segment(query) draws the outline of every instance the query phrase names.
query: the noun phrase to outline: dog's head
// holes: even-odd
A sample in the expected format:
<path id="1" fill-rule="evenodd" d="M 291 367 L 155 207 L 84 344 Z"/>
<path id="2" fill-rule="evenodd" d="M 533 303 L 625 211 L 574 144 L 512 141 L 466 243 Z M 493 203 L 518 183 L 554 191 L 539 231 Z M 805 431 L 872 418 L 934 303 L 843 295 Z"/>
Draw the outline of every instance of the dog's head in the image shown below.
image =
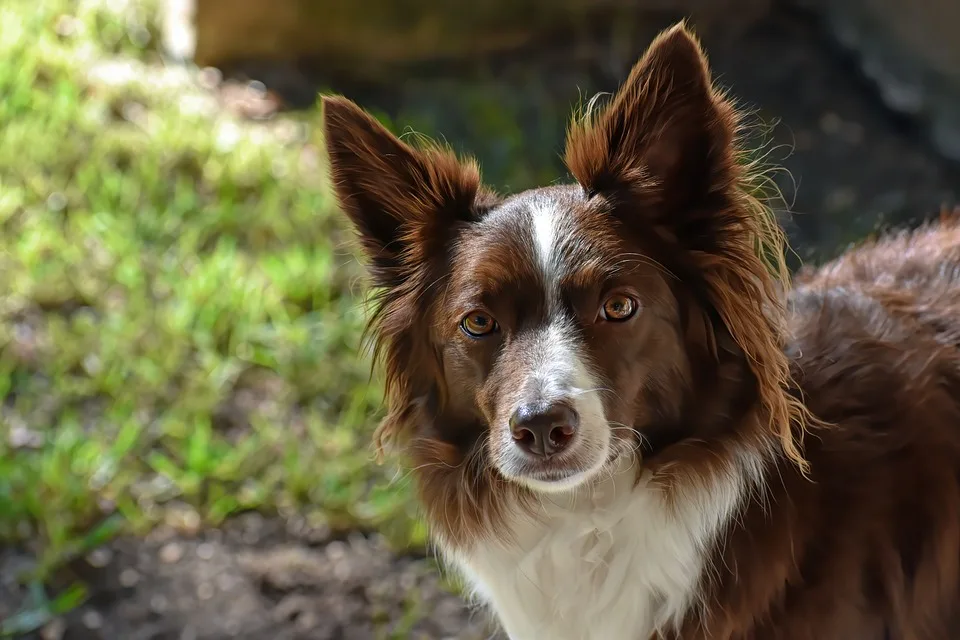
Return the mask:
<path id="1" fill-rule="evenodd" d="M 473 525 L 495 519 L 503 495 L 565 491 L 588 483 L 624 460 L 691 466 L 701 443 L 709 457 L 734 440 L 773 441 L 799 461 L 791 427 L 802 410 L 785 391 L 790 373 L 780 345 L 782 313 L 776 276 L 784 275 L 781 232 L 750 192 L 750 180 L 736 149 L 737 113 L 713 86 L 702 50 L 682 24 L 658 36 L 608 106 L 575 120 L 568 133 L 565 160 L 576 182 L 500 197 L 482 185 L 477 165 L 437 146 L 414 148 L 399 140 L 350 101 L 335 97 L 324 99 L 326 143 L 339 202 L 359 232 L 378 294 L 373 326 L 386 376 L 389 412 L 379 434 L 408 443 L 424 499 L 436 518 L 466 533 Z"/>

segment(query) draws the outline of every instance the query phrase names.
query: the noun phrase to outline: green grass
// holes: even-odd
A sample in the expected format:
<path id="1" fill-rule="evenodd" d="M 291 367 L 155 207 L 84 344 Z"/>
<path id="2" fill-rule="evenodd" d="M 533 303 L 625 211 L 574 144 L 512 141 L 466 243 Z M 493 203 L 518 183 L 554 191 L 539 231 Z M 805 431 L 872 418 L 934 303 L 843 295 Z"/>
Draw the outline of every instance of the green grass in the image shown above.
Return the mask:
<path id="1" fill-rule="evenodd" d="M 252 124 L 217 110 L 214 97 L 192 82 L 189 70 L 160 65 L 151 7 L 98 0 L 6 0 L 0 6 L 0 343 L 0 543 L 27 545 L 40 561 L 33 581 L 44 582 L 70 559 L 122 531 L 137 532 L 171 518 L 214 525 L 240 510 L 294 511 L 323 519 L 333 526 L 379 527 L 400 545 L 423 540 L 407 491 L 391 469 L 374 466 L 368 442 L 380 408 L 380 387 L 370 381 L 369 362 L 357 354 L 362 323 L 357 260 L 324 181 L 317 137 L 318 111 Z"/>

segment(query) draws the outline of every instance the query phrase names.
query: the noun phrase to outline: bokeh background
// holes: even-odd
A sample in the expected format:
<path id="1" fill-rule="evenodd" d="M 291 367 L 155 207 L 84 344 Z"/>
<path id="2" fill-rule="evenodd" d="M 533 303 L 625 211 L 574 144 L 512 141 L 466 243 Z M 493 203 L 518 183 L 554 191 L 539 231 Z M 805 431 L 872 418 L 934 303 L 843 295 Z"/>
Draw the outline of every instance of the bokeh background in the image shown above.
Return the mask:
<path id="1" fill-rule="evenodd" d="M 953 0 L 484 0 L 469 2 L 426 0 L 2 0 L 0 18 L 0 638 L 95 639 L 486 638 L 490 632 L 457 596 L 457 584 L 439 574 L 410 494 L 410 479 L 392 463 L 375 466 L 368 440 L 381 412 L 379 382 L 359 341 L 364 319 L 362 270 L 326 181 L 317 94 L 342 92 L 379 116 L 394 132 L 423 132 L 479 156 L 487 181 L 505 192 L 563 179 L 562 140 L 570 110 L 599 91 L 613 91 L 657 31 L 683 17 L 701 34 L 719 81 L 755 116 L 781 200 L 773 202 L 796 251 L 793 264 L 818 262 L 883 229 L 917 224 L 956 203 L 960 182 L 960 6 Z"/>

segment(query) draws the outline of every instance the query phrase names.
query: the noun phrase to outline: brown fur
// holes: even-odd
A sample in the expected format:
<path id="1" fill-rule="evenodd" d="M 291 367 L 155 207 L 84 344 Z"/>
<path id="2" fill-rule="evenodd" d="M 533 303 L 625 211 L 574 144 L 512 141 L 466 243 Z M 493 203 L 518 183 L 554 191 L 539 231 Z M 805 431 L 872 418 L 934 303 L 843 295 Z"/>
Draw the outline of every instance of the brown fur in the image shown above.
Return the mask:
<path id="1" fill-rule="evenodd" d="M 712 85 L 705 56 L 682 24 L 659 36 L 607 107 L 571 124 L 565 160 L 579 186 L 535 190 L 504 201 L 482 186 L 476 164 L 435 147 L 417 150 L 401 142 L 349 101 L 325 97 L 326 137 L 338 198 L 360 233 L 379 295 L 372 325 L 385 375 L 389 413 L 378 434 L 404 443 L 431 526 L 451 546 L 498 535 L 511 498 L 530 505 L 530 493 L 497 474 L 486 441 L 514 396 L 526 348 L 521 340 L 465 345 L 454 327 L 477 298 L 506 326 L 517 312 L 536 317 L 535 269 L 523 262 L 525 238 L 506 215 L 491 223 L 488 212 L 544 197 L 563 204 L 581 235 L 564 285 L 575 313 L 591 313 L 593 283 L 612 279 L 635 292 L 649 307 L 633 325 L 615 328 L 585 322 L 582 332 L 590 359 L 616 392 L 603 400 L 607 416 L 630 427 L 615 436 L 635 443 L 642 465 L 670 492 L 722 470 L 741 449 L 771 452 L 764 491 L 745 503 L 713 550 L 701 587 L 705 602 L 671 638 L 733 640 L 938 639 L 960 637 L 960 223 L 946 214 L 938 225 L 864 244 L 821 269 L 803 272 L 792 290 L 787 284 L 783 234 L 753 196 L 755 184 L 737 148 L 738 114 Z"/>
<path id="2" fill-rule="evenodd" d="M 734 141 L 739 125 L 737 112 L 712 84 L 705 56 L 697 43 L 692 44 L 682 24 L 658 35 L 606 110 L 598 117 L 587 117 L 573 123 L 567 139 L 566 162 L 574 177 L 585 187 L 629 204 L 631 215 L 644 215 L 643 232 L 655 234 L 658 254 L 680 279 L 692 274 L 701 281 L 705 306 L 717 313 L 726 330 L 746 356 L 758 387 L 760 415 L 756 419 L 776 433 L 787 456 L 806 470 L 799 446 L 804 430 L 811 418 L 804 405 L 782 391 L 790 383 L 789 363 L 782 350 L 783 305 L 778 284 L 789 282 L 783 257 L 785 242 L 782 230 L 768 218 L 769 212 L 749 195 L 753 177 L 743 171 Z M 711 326 L 704 336 L 711 346 L 715 338 Z M 688 195 L 702 192 L 700 201 L 689 201 Z M 767 259 L 774 257 L 773 274 Z M 671 264 L 682 257 L 682 264 Z"/>
<path id="3" fill-rule="evenodd" d="M 677 638 L 724 638 L 817 639 L 821 638 L 912 639 L 954 638 L 960 634 L 958 587 L 960 558 L 960 229 L 954 221 L 862 245 L 819 270 L 801 277 L 791 295 L 793 340 L 789 348 L 796 377 L 815 415 L 836 425 L 809 438 L 805 452 L 811 468 L 810 481 L 787 468 L 781 482 L 771 484 L 768 509 L 753 503 L 730 533 L 717 565 L 726 567 L 712 585 L 713 607 L 703 624 L 692 620 Z"/>
<path id="4" fill-rule="evenodd" d="M 430 520 L 444 522 L 452 539 L 466 539 L 497 520 L 504 493 L 513 489 L 481 463 L 481 449 L 467 458 L 459 444 L 416 429 L 418 423 L 429 423 L 427 401 L 435 390 L 434 402 L 443 405 L 446 394 L 445 377 L 437 354 L 421 324 L 441 303 L 425 292 L 441 290 L 448 266 L 435 258 L 445 254 L 436 248 L 449 242 L 456 226 L 476 220 L 497 200 L 493 192 L 481 186 L 478 167 L 472 159 L 458 160 L 451 150 L 433 145 L 424 150 L 413 148 L 394 138 L 381 124 L 347 100 L 339 97 L 324 97 L 325 132 L 333 182 L 340 205 L 354 223 L 370 260 L 368 269 L 374 285 L 378 288 L 369 328 L 375 338 L 374 360 L 383 363 L 388 411 L 374 438 L 379 456 L 385 447 L 401 439 L 414 467 L 418 469 L 417 484 Z M 370 210 L 381 211 L 387 215 L 371 216 Z"/>

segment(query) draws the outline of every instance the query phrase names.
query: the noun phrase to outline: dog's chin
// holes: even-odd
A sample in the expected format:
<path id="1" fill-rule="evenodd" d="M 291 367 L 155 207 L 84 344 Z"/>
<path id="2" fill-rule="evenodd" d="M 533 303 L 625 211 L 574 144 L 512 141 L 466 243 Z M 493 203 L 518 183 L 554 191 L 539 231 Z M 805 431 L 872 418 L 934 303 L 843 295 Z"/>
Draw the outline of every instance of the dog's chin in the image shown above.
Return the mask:
<path id="1" fill-rule="evenodd" d="M 565 460 L 532 463 L 523 459 L 512 459 L 500 465 L 500 473 L 510 481 L 537 493 L 552 494 L 570 492 L 588 485 L 596 479 L 609 462 L 608 447 L 604 447 L 590 456 L 572 456 Z"/>
<path id="2" fill-rule="evenodd" d="M 572 472 L 568 474 L 532 475 L 513 478 L 514 481 L 532 491 L 537 493 L 550 494 L 556 494 L 574 491 L 588 484 L 598 475 L 598 471 L 582 471 Z"/>

